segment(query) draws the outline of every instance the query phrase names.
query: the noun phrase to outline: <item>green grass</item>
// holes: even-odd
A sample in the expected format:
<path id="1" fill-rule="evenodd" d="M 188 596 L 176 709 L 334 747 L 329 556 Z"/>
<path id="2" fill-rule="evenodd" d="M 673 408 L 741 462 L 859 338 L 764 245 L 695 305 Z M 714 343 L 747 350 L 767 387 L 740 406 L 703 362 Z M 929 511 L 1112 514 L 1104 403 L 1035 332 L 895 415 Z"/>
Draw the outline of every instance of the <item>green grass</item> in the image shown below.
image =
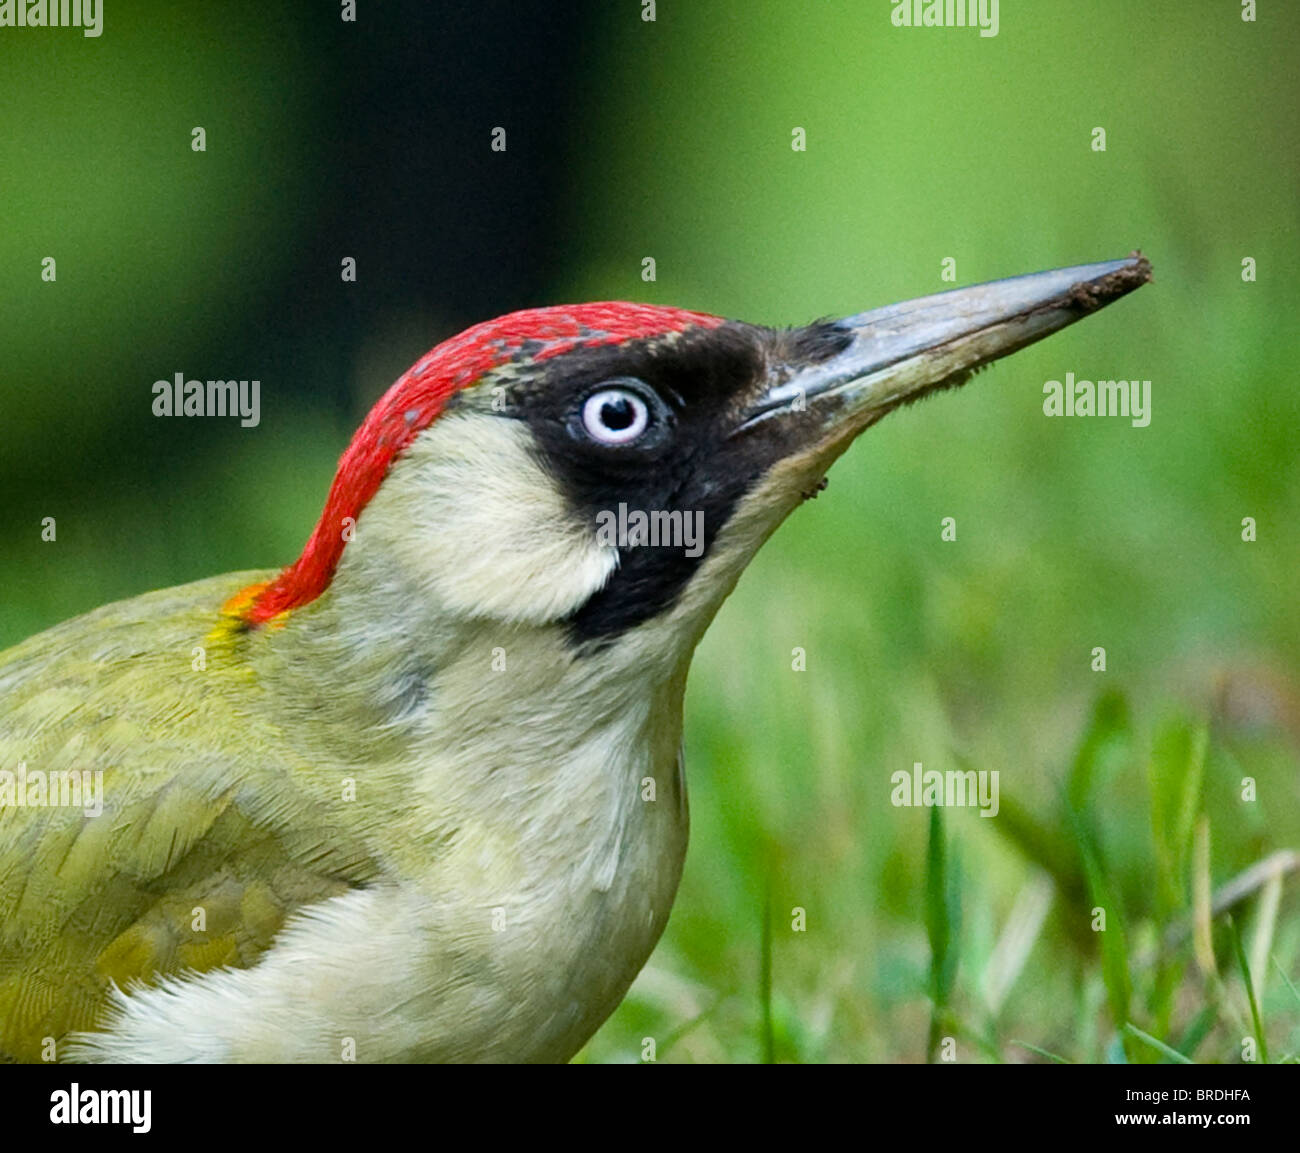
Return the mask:
<path id="1" fill-rule="evenodd" d="M 1124 696 L 1112 690 L 1099 696 L 1062 771 L 1053 803 L 1034 816 L 1008 807 L 992 821 L 937 807 L 909 815 L 902 860 L 886 867 L 856 911 L 829 924 L 811 914 L 807 932 L 786 931 L 783 901 L 830 910 L 832 903 L 801 896 L 809 889 L 834 892 L 834 877 L 815 881 L 790 863 L 754 894 L 755 932 L 717 938 L 709 948 L 680 947 L 671 931 L 645 980 L 588 1048 L 587 1059 L 633 1059 L 623 1022 L 635 1020 L 636 1047 L 644 1036 L 662 1037 L 657 1060 L 1119 1061 L 1138 1063 L 1242 1062 L 1253 1046 L 1253 1060 L 1266 1064 L 1275 1050 L 1292 1062 L 1300 1035 L 1300 998 L 1292 974 L 1300 963 L 1300 937 L 1294 916 L 1297 875 L 1280 856 L 1271 872 L 1244 858 L 1252 846 L 1263 861 L 1265 840 L 1249 838 L 1224 856 L 1198 904 L 1198 838 L 1250 818 L 1209 803 L 1205 787 L 1218 765 L 1239 768 L 1251 759 L 1243 747 L 1219 748 L 1205 721 L 1166 721 L 1144 742 Z M 706 1015 L 674 1028 L 674 990 L 662 978 L 674 968 L 699 996 L 712 983 L 719 993 Z M 892 901 L 880 890 L 900 875 L 912 877 L 915 903 Z M 688 907 L 685 928 L 694 934 L 698 912 Z M 1268 900 L 1269 886 L 1281 886 L 1278 903 Z M 1249 952 L 1266 959 L 1252 972 Z"/>

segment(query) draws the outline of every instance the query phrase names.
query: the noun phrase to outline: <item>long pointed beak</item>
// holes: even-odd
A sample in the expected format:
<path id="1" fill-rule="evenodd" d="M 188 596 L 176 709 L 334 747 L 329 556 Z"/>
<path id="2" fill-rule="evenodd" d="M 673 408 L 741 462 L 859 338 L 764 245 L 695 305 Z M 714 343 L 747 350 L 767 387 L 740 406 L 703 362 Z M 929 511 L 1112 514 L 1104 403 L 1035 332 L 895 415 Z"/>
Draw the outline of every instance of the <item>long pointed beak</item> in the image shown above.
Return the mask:
<path id="1" fill-rule="evenodd" d="M 860 430 L 889 411 L 932 390 L 960 384 L 979 367 L 1026 346 L 1102 308 L 1151 280 L 1151 266 L 1138 252 L 1125 259 L 1035 273 L 924 297 L 847 317 L 838 324 L 853 335 L 845 349 L 786 378 L 763 394 L 745 415 L 742 430 L 784 412 L 823 412 L 830 424 Z"/>

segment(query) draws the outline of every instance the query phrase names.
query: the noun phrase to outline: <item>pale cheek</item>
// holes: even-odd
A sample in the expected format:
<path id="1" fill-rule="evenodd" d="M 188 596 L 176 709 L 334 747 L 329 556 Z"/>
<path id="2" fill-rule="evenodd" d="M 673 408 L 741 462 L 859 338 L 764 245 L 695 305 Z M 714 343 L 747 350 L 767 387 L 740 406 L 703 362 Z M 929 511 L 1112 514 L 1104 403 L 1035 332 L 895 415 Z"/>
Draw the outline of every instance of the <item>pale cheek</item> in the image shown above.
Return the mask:
<path id="1" fill-rule="evenodd" d="M 383 537 L 400 569 L 448 612 L 540 624 L 567 616 L 603 587 L 617 564 L 617 551 L 597 544 L 594 528 L 577 522 L 552 480 L 528 451 L 530 432 L 520 423 L 490 416 L 468 414 L 452 419 L 446 418 L 422 437 L 393 472 L 358 527 L 358 545 L 366 538 Z"/>
<path id="2" fill-rule="evenodd" d="M 569 615 L 604 585 L 618 562 L 616 552 L 596 546 L 594 539 L 564 526 L 544 508 L 521 502 L 512 504 L 504 517 L 481 516 L 478 510 L 468 508 L 450 519 L 445 537 L 441 534 L 426 556 L 427 572 L 441 602 L 454 611 L 531 623 L 544 623 Z"/>

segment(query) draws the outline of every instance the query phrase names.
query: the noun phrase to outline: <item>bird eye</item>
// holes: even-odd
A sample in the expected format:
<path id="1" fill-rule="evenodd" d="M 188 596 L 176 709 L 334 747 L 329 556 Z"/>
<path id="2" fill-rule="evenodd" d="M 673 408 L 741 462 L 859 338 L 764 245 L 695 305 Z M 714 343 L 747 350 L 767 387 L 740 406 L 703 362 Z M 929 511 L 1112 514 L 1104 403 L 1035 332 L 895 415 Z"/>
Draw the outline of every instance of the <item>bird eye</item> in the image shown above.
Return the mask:
<path id="1" fill-rule="evenodd" d="M 645 399 L 630 389 L 619 387 L 608 387 L 594 393 L 584 402 L 581 412 L 582 427 L 592 439 L 603 445 L 618 446 L 632 443 L 643 435 L 650 423 L 650 411 Z"/>

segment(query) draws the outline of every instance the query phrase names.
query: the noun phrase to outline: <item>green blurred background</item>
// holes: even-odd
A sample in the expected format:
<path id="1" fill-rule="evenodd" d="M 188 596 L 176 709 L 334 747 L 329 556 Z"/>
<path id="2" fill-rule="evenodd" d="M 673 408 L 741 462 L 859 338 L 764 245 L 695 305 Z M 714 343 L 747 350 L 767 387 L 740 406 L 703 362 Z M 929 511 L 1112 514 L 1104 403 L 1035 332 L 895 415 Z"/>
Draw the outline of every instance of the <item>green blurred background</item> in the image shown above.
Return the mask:
<path id="1" fill-rule="evenodd" d="M 1124 1023 L 1200 1060 L 1242 1060 L 1242 1038 L 1263 1032 L 1273 1059 L 1300 1050 L 1300 876 L 1251 887 L 1234 911 L 1261 1017 L 1256 1028 L 1226 918 L 1215 918 L 1209 955 L 1153 946 L 1196 922 L 1191 894 L 1300 844 L 1300 466 L 1297 459 L 1298 6 L 1265 2 L 1249 24 L 1236 0 L 1003 4 L 996 38 L 965 29 L 895 29 L 889 1 L 660 3 L 650 23 L 639 0 L 579 5 L 363 3 L 352 25 L 331 5 L 105 3 L 104 32 L 0 29 L 0 519 L 0 647 L 106 601 L 220 572 L 288 563 L 312 526 L 342 447 L 372 400 L 426 349 L 466 324 L 517 307 L 579 299 L 648 299 L 776 325 L 847 313 L 938 290 L 945 257 L 961 284 L 1143 251 L 1156 267 L 1153 286 L 980 375 L 968 388 L 891 416 L 836 466 L 828 494 L 799 512 L 759 557 L 700 648 L 686 703 L 694 839 L 666 938 L 624 1005 L 584 1051 L 589 1060 L 640 1060 L 651 1037 L 659 1060 L 925 1060 L 950 1035 L 961 1060 L 1173 1060 Z M 890 807 L 890 774 L 914 764 L 999 770 L 1003 809 L 998 819 Z M 262 424 L 153 418 L 151 383 L 174 375 L 262 380 Z M 1152 380 L 1152 422 L 1044 418 L 1041 386 L 1065 375 Z M 358 283 L 340 281 L 342 257 L 358 259 Z M 940 518 L 956 517 L 957 541 L 940 541 Z M 1106 934 L 1089 929 L 1095 905 L 1110 914 Z M 507 152 L 489 150 L 493 127 L 507 128 Z M 190 150 L 193 126 L 206 128 L 207 152 Z"/>

